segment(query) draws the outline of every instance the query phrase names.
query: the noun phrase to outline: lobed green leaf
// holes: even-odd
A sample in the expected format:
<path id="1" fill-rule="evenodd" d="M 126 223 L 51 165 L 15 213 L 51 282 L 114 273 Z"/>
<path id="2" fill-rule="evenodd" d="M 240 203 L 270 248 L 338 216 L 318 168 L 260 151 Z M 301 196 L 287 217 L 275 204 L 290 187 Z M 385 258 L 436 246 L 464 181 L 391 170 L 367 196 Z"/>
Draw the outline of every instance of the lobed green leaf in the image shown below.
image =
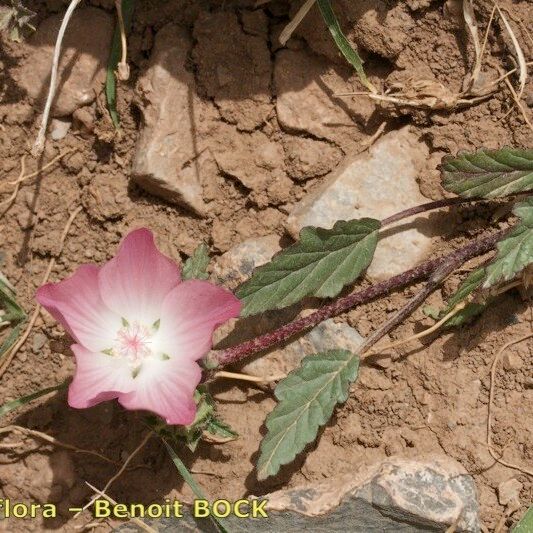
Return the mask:
<path id="1" fill-rule="evenodd" d="M 350 221 L 338 221 L 331 230 L 309 227 L 302 229 L 299 241 L 276 255 L 271 262 L 256 269 L 251 278 L 239 287 L 236 294 L 243 302 L 242 316 L 253 315 L 267 310 L 283 308 L 292 305 L 307 296 L 326 297 L 334 297 L 348 284 L 353 282 L 370 264 L 376 247 L 380 222 L 374 219 L 366 218 Z"/>
<path id="2" fill-rule="evenodd" d="M 464 153 L 454 157 L 445 157 L 441 166 L 443 185 L 446 190 L 467 198 L 495 198 L 517 193 L 533 190 L 533 150 L 504 148 L 499 150 L 481 150 L 474 153 Z"/>
<path id="3" fill-rule="evenodd" d="M 257 474 L 259 481 L 276 474 L 281 466 L 290 463 L 303 448 L 315 439 L 319 428 L 329 420 L 337 403 L 345 402 L 348 397 L 349 387 L 358 375 L 359 357 L 346 350 L 332 350 L 305 357 L 300 368 L 293 371 L 276 386 L 275 395 L 279 402 L 266 419 L 267 434 L 261 443 L 260 456 L 257 465 Z"/>
<path id="4" fill-rule="evenodd" d="M 524 516 L 520 520 L 516 526 L 512 529 L 512 533 L 529 533 L 533 532 L 533 506 L 531 506 L 526 512 Z"/>
<path id="5" fill-rule="evenodd" d="M 486 277 L 482 288 L 488 288 L 500 282 L 509 280 L 513 278 L 520 272 L 533 262 L 533 197 L 528 197 L 526 200 L 515 205 L 513 212 L 521 220 L 513 228 L 497 245 L 498 252 L 495 258 L 486 268 Z"/>

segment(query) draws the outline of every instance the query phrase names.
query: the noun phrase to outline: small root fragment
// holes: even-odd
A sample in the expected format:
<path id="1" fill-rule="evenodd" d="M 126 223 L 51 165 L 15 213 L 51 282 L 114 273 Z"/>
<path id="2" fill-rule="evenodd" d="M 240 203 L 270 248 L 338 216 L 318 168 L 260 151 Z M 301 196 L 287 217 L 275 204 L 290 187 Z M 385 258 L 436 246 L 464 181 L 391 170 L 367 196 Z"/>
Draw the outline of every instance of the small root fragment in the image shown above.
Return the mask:
<path id="1" fill-rule="evenodd" d="M 437 330 L 467 305 L 465 302 L 461 302 L 456 306 L 440 320 L 432 326 L 426 329 L 421 332 L 408 337 L 386 345 L 382 347 L 377 347 L 366 352 L 365 356 L 368 356 L 378 354 L 408 343 L 414 340 L 419 339 L 431 334 Z"/>
<path id="2" fill-rule="evenodd" d="M 109 463 L 116 464 L 116 462 L 95 451 L 91 450 L 82 449 L 70 444 L 61 441 L 45 433 L 39 431 L 16 425 L 9 425 L 0 428 L 0 434 L 14 432 L 21 433 L 47 442 L 56 446 L 60 447 L 79 453 L 91 455 L 103 460 Z"/>
<path id="3" fill-rule="evenodd" d="M 7 200 L 0 202 L 0 206 L 7 205 L 5 209 L 0 214 L 1 217 L 7 212 L 15 200 L 17 196 L 20 186 L 20 182 L 24 176 L 25 168 L 25 162 L 26 154 L 23 154 L 20 160 L 21 169 L 19 177 L 14 183 L 15 185 L 15 189 Z"/>

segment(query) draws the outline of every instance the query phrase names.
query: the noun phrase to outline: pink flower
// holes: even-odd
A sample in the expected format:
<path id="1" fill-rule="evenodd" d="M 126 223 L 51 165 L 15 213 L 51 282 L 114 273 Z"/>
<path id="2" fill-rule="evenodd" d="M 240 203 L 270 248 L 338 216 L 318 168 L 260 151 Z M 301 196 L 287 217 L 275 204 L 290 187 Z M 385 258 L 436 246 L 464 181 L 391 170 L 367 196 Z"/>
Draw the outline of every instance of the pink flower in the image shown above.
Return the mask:
<path id="1" fill-rule="evenodd" d="M 179 267 L 156 249 L 152 233 L 146 229 L 138 229 L 126 236 L 119 248 L 117 255 L 103 266 L 81 265 L 71 277 L 57 283 L 48 283 L 37 290 L 37 299 L 67 330 L 76 342 L 72 347 L 77 365 L 75 375 L 69 389 L 68 400 L 71 407 L 85 408 L 116 398 L 125 408 L 149 410 L 163 417 L 170 424 L 189 424 L 194 420 L 196 409 L 193 395 L 201 377 L 201 370 L 196 361 L 205 356 L 212 346 L 212 335 L 217 326 L 239 315 L 241 303 L 231 292 L 205 281 L 195 280 L 181 281 Z"/>

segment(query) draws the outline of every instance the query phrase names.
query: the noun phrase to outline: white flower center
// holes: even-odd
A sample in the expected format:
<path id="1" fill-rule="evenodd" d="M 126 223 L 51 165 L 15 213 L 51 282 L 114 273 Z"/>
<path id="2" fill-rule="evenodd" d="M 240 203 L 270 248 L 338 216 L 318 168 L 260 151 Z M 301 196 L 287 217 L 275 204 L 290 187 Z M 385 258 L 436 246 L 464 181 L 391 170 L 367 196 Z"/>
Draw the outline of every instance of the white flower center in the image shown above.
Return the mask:
<path id="1" fill-rule="evenodd" d="M 132 323 L 123 318 L 122 321 L 122 328 L 117 331 L 114 345 L 110 348 L 102 351 L 105 355 L 124 358 L 128 360 L 134 379 L 139 374 L 142 365 L 146 360 L 156 356 L 163 360 L 169 360 L 169 355 L 158 352 L 154 337 L 159 328 L 159 319 L 150 327 L 136 321 Z"/>
<path id="2" fill-rule="evenodd" d="M 154 331 L 144 325 L 134 322 L 132 325 L 128 324 L 118 331 L 115 345 L 112 351 L 117 355 L 127 358 L 133 363 L 139 363 L 146 358 L 152 356 L 152 350 L 150 346 Z"/>

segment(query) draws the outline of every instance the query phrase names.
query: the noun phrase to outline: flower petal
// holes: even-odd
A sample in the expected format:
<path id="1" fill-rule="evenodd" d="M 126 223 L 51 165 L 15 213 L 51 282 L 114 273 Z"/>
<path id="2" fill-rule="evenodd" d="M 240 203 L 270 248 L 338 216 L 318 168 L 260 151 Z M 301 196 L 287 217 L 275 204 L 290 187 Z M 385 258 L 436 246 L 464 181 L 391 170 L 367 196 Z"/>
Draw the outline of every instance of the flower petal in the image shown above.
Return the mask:
<path id="1" fill-rule="evenodd" d="M 59 321 L 77 342 L 92 351 L 100 351 L 110 347 L 113 343 L 116 332 L 120 327 L 120 317 L 111 311 L 105 304 L 100 295 L 98 280 L 99 267 L 93 265 L 81 265 L 71 277 L 57 283 L 49 283 L 44 285 L 37 290 L 36 299 L 54 318 Z"/>
<path id="2" fill-rule="evenodd" d="M 130 232 L 122 242 L 116 256 L 103 266 L 99 274 L 99 285 L 103 300 L 108 306 L 120 316 L 132 321 L 136 320 L 147 325 L 151 324 L 161 318 L 161 306 L 165 297 L 180 281 L 180 271 L 178 266 L 156 248 L 152 232 L 147 229 L 143 228 Z"/>
<path id="3" fill-rule="evenodd" d="M 239 315 L 242 303 L 229 291 L 206 281 L 190 280 L 181 283 L 169 293 L 163 304 L 161 323 L 158 338 L 158 346 L 161 351 L 179 359 L 197 360 L 205 355 L 212 347 L 212 336 L 215 329 L 224 322 Z"/>
<path id="4" fill-rule="evenodd" d="M 155 413 L 164 418 L 168 424 L 188 425 L 194 421 L 196 410 L 196 406 L 193 398 L 194 392 L 201 378 L 201 370 L 198 364 L 190 361 L 186 364 L 176 359 L 165 360 L 157 358 L 151 358 L 144 361 L 137 376 L 134 380 L 135 390 L 129 393 L 120 395 L 118 399 L 119 403 L 128 409 L 134 409 L 147 410 Z"/>
<path id="5" fill-rule="evenodd" d="M 69 387 L 68 402 L 71 407 L 78 408 L 84 408 L 91 407 L 101 402 L 119 397 L 122 393 L 128 393 L 134 389 L 134 381 L 129 363 L 127 359 L 89 351 L 82 346 L 76 344 L 71 346 L 76 358 L 76 370 L 74 378 Z"/>

